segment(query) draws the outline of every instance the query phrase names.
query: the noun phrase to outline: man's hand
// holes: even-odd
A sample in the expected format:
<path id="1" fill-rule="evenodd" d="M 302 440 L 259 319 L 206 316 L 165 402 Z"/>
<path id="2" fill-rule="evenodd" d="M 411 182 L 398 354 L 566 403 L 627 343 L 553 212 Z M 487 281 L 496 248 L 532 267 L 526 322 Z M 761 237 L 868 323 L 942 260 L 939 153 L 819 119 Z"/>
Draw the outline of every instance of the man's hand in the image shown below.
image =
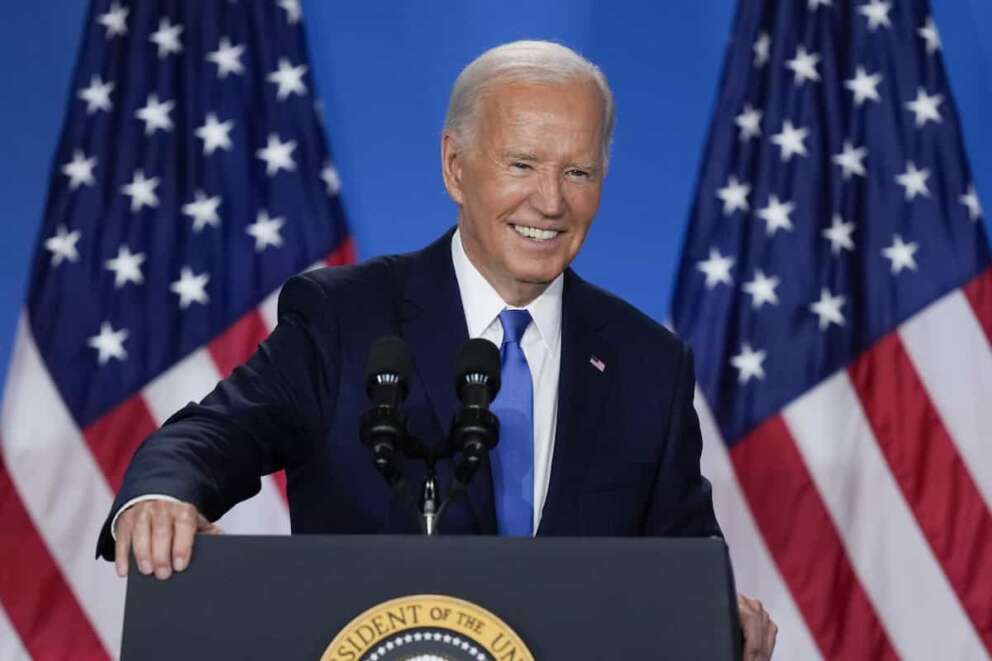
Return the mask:
<path id="1" fill-rule="evenodd" d="M 738 594 L 738 604 L 741 626 L 744 637 L 744 645 L 742 657 L 744 661 L 764 661 L 770 659 L 775 643 L 778 628 L 760 602 Z"/>
<path id="2" fill-rule="evenodd" d="M 163 580 L 171 576 L 173 570 L 182 571 L 189 565 L 195 533 L 220 534 L 222 529 L 208 521 L 191 503 L 158 500 L 146 500 L 133 505 L 121 513 L 116 523 L 115 567 L 119 576 L 124 577 L 128 572 L 129 556 L 132 549 L 140 572 L 147 575 L 154 571 L 156 578 Z"/>

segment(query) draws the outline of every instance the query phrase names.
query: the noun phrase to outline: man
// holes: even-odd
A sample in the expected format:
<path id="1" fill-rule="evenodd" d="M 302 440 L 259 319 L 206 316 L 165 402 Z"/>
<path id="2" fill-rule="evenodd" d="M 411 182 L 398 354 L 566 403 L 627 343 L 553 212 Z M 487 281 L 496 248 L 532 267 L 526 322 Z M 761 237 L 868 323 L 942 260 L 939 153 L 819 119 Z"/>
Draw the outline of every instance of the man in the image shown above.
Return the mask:
<path id="1" fill-rule="evenodd" d="M 447 190 L 459 208 L 458 228 L 419 253 L 373 260 L 361 266 L 311 272 L 288 281 L 281 296 L 278 327 L 254 356 L 201 402 L 177 413 L 137 451 L 97 547 L 125 575 L 131 550 L 141 572 L 164 578 L 188 565 L 195 532 L 217 532 L 212 523 L 231 506 L 259 491 L 259 476 L 286 467 L 293 532 L 358 533 L 416 531 L 406 506 L 395 501 L 356 437 L 359 415 L 365 408 L 364 361 L 372 340 L 400 334 L 413 347 L 418 372 L 405 408 L 413 436 L 439 440 L 457 407 L 452 386 L 454 351 L 470 336 L 488 338 L 503 347 L 503 388 L 493 407 L 502 419 L 502 439 L 464 499 L 451 503 L 441 530 L 459 534 L 576 535 L 719 535 L 708 484 L 699 472 L 700 436 L 692 405 L 693 379 L 690 351 L 671 334 L 626 303 L 584 282 L 568 268 L 580 249 L 599 205 L 613 123 L 613 98 L 600 70 L 567 48 L 546 42 L 517 42 L 492 49 L 470 64 L 455 82 L 441 143 L 442 173 Z M 739 602 L 746 639 L 745 658 L 768 658 L 777 630 L 759 604 L 741 596 Z M 440 482 L 450 481 L 451 464 L 441 465 Z M 414 480 L 419 467 L 411 461 L 403 469 Z"/>

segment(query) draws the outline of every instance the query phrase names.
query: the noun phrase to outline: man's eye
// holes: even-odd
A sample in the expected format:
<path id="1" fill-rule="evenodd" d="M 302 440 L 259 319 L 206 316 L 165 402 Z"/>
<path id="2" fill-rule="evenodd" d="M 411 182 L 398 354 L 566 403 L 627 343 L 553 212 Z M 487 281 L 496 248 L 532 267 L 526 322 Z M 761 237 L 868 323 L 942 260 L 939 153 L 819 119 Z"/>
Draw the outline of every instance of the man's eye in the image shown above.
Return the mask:
<path id="1" fill-rule="evenodd" d="M 589 172 L 584 170 L 578 169 L 571 169 L 566 173 L 570 176 L 581 178 L 588 178 L 591 176 Z"/>
<path id="2" fill-rule="evenodd" d="M 513 161 L 515 162 L 511 162 L 510 167 L 516 169 L 521 169 L 528 170 L 532 168 L 528 163 L 517 161 Z"/>

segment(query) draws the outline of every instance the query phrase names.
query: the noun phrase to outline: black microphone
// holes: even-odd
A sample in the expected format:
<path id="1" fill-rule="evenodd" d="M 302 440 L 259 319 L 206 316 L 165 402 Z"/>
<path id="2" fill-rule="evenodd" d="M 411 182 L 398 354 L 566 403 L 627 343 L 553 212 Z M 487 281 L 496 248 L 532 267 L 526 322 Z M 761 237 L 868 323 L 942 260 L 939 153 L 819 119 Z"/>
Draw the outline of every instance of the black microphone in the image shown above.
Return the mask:
<path id="1" fill-rule="evenodd" d="M 413 369 L 413 360 L 411 352 L 405 341 L 399 337 L 391 336 L 378 339 L 370 349 L 366 373 L 366 390 L 373 406 L 362 416 L 360 424 L 360 439 L 372 451 L 375 466 L 392 486 L 402 478 L 396 462 L 396 451 L 407 438 L 406 421 L 398 407 L 407 397 L 409 380 Z"/>
<path id="2" fill-rule="evenodd" d="M 463 484 L 467 484 L 480 465 L 487 452 L 497 444 L 499 437 L 499 420 L 489 409 L 490 403 L 495 399 L 500 387 L 500 353 L 494 343 L 477 338 L 464 343 L 457 356 L 455 389 L 463 406 L 453 421 L 451 438 L 454 449 L 463 453 L 463 460 L 456 468 L 456 478 Z"/>

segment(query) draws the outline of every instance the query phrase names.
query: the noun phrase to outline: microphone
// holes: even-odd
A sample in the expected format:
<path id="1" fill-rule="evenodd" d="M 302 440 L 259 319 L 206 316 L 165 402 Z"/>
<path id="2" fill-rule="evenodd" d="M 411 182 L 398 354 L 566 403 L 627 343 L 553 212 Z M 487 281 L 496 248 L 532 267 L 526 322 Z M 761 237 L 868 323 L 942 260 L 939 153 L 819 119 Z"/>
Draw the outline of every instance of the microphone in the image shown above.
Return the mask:
<path id="1" fill-rule="evenodd" d="M 413 359 L 410 349 L 404 340 L 396 336 L 382 337 L 372 345 L 369 354 L 366 373 L 366 391 L 372 405 L 360 419 L 360 436 L 362 443 L 372 450 L 375 467 L 392 486 L 403 478 L 396 464 L 396 450 L 407 438 L 406 422 L 398 407 L 407 398 L 409 378 L 413 370 Z"/>
<path id="2" fill-rule="evenodd" d="M 500 388 L 500 354 L 498 348 L 490 341 L 477 338 L 464 343 L 457 356 L 455 390 L 463 406 L 453 421 L 451 437 L 453 448 L 462 452 L 464 460 L 456 467 L 455 476 L 460 483 L 467 484 L 481 464 L 484 457 L 499 441 L 499 420 L 489 409 L 489 405 L 495 398 Z"/>

